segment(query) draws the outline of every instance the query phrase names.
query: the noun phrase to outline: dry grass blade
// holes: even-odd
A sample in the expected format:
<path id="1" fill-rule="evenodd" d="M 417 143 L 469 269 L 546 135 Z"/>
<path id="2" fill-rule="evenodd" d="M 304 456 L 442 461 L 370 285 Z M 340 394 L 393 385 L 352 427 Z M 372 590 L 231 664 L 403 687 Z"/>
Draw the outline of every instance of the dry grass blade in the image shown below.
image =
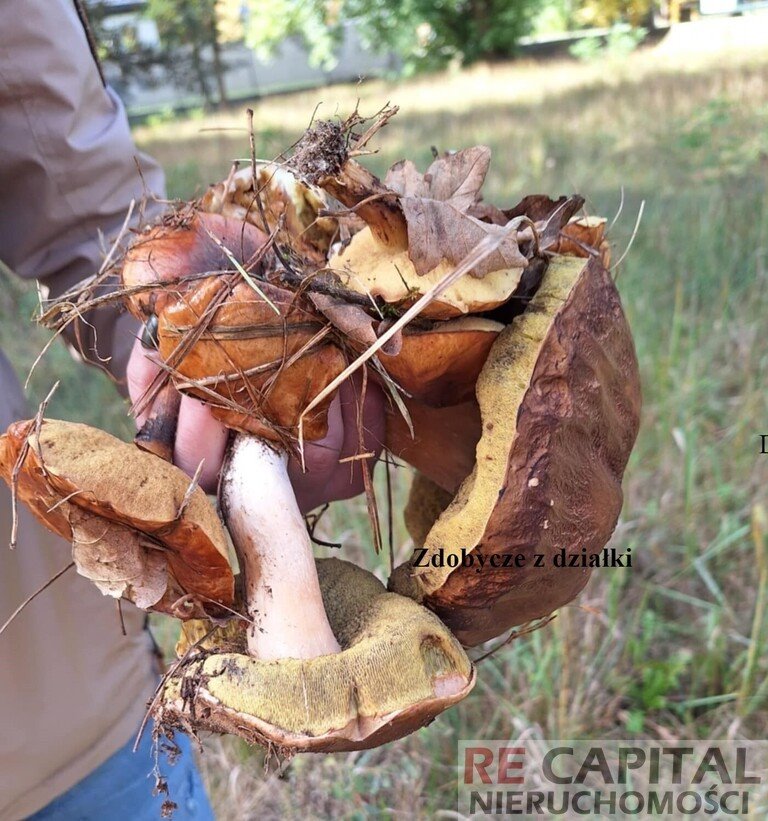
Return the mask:
<path id="1" fill-rule="evenodd" d="M 556 617 L 556 613 L 550 615 L 524 625 L 511 631 L 507 638 L 479 657 L 472 660 L 474 664 L 478 664 L 483 661 L 489 658 L 516 639 L 536 631 L 542 628 L 551 622 Z"/>
<path id="2" fill-rule="evenodd" d="M 10 486 L 11 494 L 12 521 L 9 548 L 15 550 L 18 534 L 18 482 L 20 473 L 30 448 L 29 437 L 26 437 L 12 470 Z M 44 400 L 40 403 L 35 419 L 35 433 L 39 434 L 44 413 L 47 406 L 60 383 L 57 381 L 53 386 Z M 42 454 L 40 460 L 42 466 Z"/>
<path id="3" fill-rule="evenodd" d="M 230 250 L 224 244 L 221 240 L 206 227 L 205 230 L 208 235 L 225 254 L 232 265 L 247 283 L 279 317 L 281 314 L 279 308 L 268 298 L 253 278 L 237 260 Z M 274 233 L 270 235 L 270 239 L 274 240 Z"/>
<path id="4" fill-rule="evenodd" d="M 44 591 L 59 578 L 76 564 L 72 561 L 55 574 L 40 587 L 29 596 L 16 608 L 8 619 L 0 627 L 0 636 L 4 632 L 21 612 L 39 595 Z"/>
<path id="5" fill-rule="evenodd" d="M 181 503 L 175 516 L 175 521 L 181 520 L 191 500 L 194 491 L 198 488 L 200 476 L 204 466 L 205 461 L 203 458 L 199 463 L 191 480 L 189 485 L 186 490 Z"/>
<path id="6" fill-rule="evenodd" d="M 645 207 L 646 201 L 642 199 L 631 237 L 625 250 L 622 255 L 612 268 L 617 272 L 614 275 L 614 281 L 618 281 L 618 268 L 629 253 L 639 230 Z"/>
<path id="7" fill-rule="evenodd" d="M 372 359 L 372 364 L 382 380 L 394 403 L 407 425 L 412 440 L 415 435 L 414 429 L 410 413 L 401 395 L 402 394 L 410 398 L 411 395 L 406 391 L 389 375 L 381 364 L 377 356 Z"/>

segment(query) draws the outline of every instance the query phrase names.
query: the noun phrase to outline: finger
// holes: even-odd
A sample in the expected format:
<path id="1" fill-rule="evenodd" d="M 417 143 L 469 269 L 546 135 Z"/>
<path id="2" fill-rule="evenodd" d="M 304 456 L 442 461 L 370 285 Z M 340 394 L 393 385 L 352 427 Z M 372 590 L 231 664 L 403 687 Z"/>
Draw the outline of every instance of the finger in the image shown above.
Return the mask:
<path id="1" fill-rule="evenodd" d="M 315 442 L 304 442 L 304 470 L 299 457 L 292 456 L 288 464 L 288 472 L 300 510 L 304 513 L 332 499 L 329 495 L 331 480 L 338 466 L 338 461 L 344 437 L 340 400 L 338 394 L 332 401 L 328 410 L 328 432 L 324 438 Z"/>
<path id="2" fill-rule="evenodd" d="M 228 430 L 223 424 L 214 418 L 209 407 L 191 397 L 184 395 L 181 400 L 174 450 L 174 463 L 190 476 L 194 475 L 202 460 L 203 465 L 199 481 L 200 486 L 207 492 L 215 491 L 228 437 Z"/>
<path id="3" fill-rule="evenodd" d="M 157 353 L 144 347 L 139 339 L 136 339 L 129 358 L 126 370 L 126 380 L 129 396 L 132 403 L 138 402 L 144 395 L 154 379 L 160 368 L 157 362 Z M 147 406 L 136 418 L 137 427 L 141 427 L 151 412 L 151 406 Z"/>

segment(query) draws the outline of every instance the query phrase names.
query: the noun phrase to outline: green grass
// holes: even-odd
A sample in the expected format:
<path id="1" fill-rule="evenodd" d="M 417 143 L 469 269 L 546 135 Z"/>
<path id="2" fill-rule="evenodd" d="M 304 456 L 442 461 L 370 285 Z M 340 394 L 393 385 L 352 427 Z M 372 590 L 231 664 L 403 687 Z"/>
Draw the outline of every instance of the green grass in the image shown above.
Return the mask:
<path id="1" fill-rule="evenodd" d="M 349 755 L 297 757 L 279 773 L 264 773 L 262 755 L 233 739 L 207 741 L 204 766 L 220 819 L 428 816 L 453 808 L 457 738 L 503 738 L 529 732 L 551 738 L 671 734 L 683 738 L 768 737 L 768 657 L 765 652 L 768 545 L 762 510 L 768 479 L 768 456 L 759 456 L 759 433 L 768 433 L 768 129 L 768 53 L 722 53 L 693 57 L 666 51 L 663 55 L 640 51 L 621 63 L 495 66 L 389 86 L 379 82 L 270 99 L 256 105 L 259 154 L 270 158 L 297 139 L 319 99 L 328 114 L 348 112 L 359 95 L 363 112 L 373 112 L 389 99 L 403 109 L 379 139 L 380 152 L 369 160 L 378 172 L 406 154 L 424 167 L 432 146 L 455 148 L 483 141 L 494 149 L 486 199 L 506 204 L 532 192 L 585 194 L 590 211 L 614 217 L 623 195 L 624 205 L 611 234 L 618 260 L 632 236 L 641 200 L 647 204 L 633 246 L 616 274 L 636 340 L 644 388 L 643 424 L 625 479 L 625 506 L 613 544 L 633 548 L 633 569 L 598 571 L 578 603 L 563 609 L 551 626 L 517 641 L 481 664 L 475 693 L 422 732 L 381 749 Z M 171 195 L 186 197 L 226 174 L 230 160 L 248 154 L 244 131 L 199 129 L 243 129 L 244 115 L 234 112 L 207 119 L 156 125 L 136 131 L 141 146 L 165 162 Z M 58 412 L 124 430 L 126 417 L 104 384 L 56 354 L 43 362 L 35 386 L 41 393 L 55 374 L 64 380 Z M 347 504 L 333 508 L 323 523 L 323 536 L 344 542 L 343 555 L 385 571 L 372 555 L 363 505 Z M 35 300 L 17 286 L 3 293 L 2 341 L 22 369 L 35 352 L 13 344 Z M 398 521 L 394 540 L 400 556 L 408 554 L 406 534 Z M 397 477 L 395 494 L 401 500 L 408 480 Z"/>

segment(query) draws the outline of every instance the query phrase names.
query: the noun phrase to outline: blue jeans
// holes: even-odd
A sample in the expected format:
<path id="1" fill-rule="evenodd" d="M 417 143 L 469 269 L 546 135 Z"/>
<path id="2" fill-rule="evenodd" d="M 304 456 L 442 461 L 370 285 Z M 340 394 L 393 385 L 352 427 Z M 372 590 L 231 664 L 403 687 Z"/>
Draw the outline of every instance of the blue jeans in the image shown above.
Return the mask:
<path id="1" fill-rule="evenodd" d="M 199 772 L 196 768 L 191 745 L 186 735 L 178 732 L 174 740 L 182 752 L 173 766 L 169 762 L 161 741 L 159 760 L 159 772 L 167 779 L 168 795 L 153 796 L 154 779 L 152 772 L 154 763 L 151 724 L 146 729 L 136 753 L 132 752 L 134 738 L 88 776 L 28 819 L 28 821 L 156 821 L 160 819 L 163 802 L 168 799 L 176 803 L 177 807 L 172 816 L 173 821 L 215 821 Z"/>

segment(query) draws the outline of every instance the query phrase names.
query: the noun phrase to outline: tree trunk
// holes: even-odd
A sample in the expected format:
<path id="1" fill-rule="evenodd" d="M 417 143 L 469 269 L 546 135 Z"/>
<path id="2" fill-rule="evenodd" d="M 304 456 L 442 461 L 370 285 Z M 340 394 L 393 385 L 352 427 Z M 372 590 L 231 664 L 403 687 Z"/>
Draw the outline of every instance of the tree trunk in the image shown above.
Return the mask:
<path id="1" fill-rule="evenodd" d="M 199 47 L 196 43 L 192 45 L 192 60 L 193 66 L 200 90 L 205 100 L 205 104 L 207 108 L 212 107 L 213 101 L 206 79 L 204 66 L 202 56 Z"/>
<path id="2" fill-rule="evenodd" d="M 225 75 L 226 69 L 222 60 L 221 47 L 218 37 L 218 33 L 215 18 L 213 22 L 212 42 L 211 42 L 213 57 L 213 66 L 217 87 L 220 105 L 225 105 L 228 101 L 225 80 Z"/>

